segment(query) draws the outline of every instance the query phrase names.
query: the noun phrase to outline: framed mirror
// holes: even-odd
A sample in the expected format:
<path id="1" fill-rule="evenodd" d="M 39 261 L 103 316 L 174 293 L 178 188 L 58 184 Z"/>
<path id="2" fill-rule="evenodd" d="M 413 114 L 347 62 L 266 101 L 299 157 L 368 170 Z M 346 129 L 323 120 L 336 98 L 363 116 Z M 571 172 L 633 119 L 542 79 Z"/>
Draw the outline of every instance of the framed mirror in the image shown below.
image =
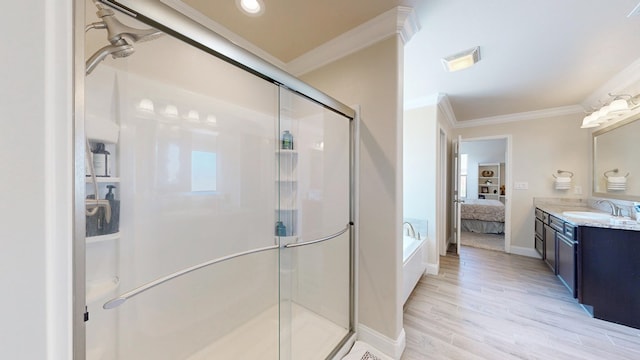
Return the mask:
<path id="1" fill-rule="evenodd" d="M 626 119 L 599 130 L 593 132 L 593 196 L 625 200 L 640 201 L 640 161 L 637 157 L 640 153 L 637 149 L 640 137 L 640 114 L 635 114 Z"/>

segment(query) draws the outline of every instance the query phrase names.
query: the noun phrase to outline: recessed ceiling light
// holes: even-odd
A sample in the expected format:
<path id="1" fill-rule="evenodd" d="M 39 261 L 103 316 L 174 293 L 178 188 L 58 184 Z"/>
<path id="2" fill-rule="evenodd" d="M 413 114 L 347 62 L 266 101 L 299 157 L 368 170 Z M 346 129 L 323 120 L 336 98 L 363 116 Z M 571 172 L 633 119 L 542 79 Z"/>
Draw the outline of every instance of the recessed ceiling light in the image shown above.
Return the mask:
<path id="1" fill-rule="evenodd" d="M 441 59 L 444 66 L 447 71 L 451 72 L 461 70 L 469 67 L 477 63 L 480 59 L 480 52 L 479 47 L 474 47 L 474 48 L 463 51 Z"/>
<path id="2" fill-rule="evenodd" d="M 264 4 L 262 0 L 236 0 L 236 3 L 239 8 L 249 16 L 259 16 L 263 14 L 265 9 Z"/>

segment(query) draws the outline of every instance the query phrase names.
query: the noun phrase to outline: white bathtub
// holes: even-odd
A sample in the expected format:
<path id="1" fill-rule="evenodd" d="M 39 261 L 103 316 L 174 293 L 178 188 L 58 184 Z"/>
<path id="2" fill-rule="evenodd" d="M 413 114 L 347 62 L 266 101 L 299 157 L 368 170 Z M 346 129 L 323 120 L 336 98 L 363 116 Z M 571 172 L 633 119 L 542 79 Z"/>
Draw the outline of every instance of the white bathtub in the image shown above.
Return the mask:
<path id="1" fill-rule="evenodd" d="M 403 304 L 404 304 L 420 279 L 426 268 L 426 264 L 424 260 L 424 247 L 425 241 L 408 236 L 403 236 Z"/>

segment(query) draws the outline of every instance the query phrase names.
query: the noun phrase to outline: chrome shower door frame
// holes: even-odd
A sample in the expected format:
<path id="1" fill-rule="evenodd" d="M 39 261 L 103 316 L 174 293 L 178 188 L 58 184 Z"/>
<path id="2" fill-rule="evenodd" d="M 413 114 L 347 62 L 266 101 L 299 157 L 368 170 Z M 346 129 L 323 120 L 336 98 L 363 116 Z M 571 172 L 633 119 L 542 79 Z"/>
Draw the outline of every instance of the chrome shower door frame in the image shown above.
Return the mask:
<path id="1" fill-rule="evenodd" d="M 334 351 L 328 358 L 340 358 L 355 340 L 357 320 L 357 264 L 358 242 L 357 205 L 358 123 L 357 112 L 352 108 L 320 91 L 227 40 L 214 32 L 177 11 L 159 0 L 127 0 L 115 1 L 99 0 L 102 2 L 146 24 L 173 36 L 263 79 L 288 89 L 330 110 L 347 117 L 350 121 L 349 196 L 349 222 L 344 231 L 349 231 L 350 247 L 349 265 L 350 301 L 349 332 Z M 76 0 L 74 4 L 74 106 L 75 117 L 74 156 L 75 161 L 74 174 L 74 185 L 75 189 L 74 206 L 75 220 L 74 224 L 73 285 L 74 298 L 73 309 L 73 345 L 74 359 L 86 359 L 85 294 L 85 206 L 84 202 L 85 182 L 84 122 L 85 62 L 84 56 L 85 0 Z M 318 243 L 329 239 L 317 239 Z"/>

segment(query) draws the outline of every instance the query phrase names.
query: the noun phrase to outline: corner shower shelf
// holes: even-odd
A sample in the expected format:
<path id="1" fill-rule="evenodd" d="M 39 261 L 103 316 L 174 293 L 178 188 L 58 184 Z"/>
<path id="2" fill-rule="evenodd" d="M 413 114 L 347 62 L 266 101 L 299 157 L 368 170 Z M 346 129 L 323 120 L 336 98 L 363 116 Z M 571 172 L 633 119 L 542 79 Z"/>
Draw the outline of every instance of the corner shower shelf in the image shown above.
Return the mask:
<path id="1" fill-rule="evenodd" d="M 284 245 L 286 244 L 297 243 L 298 241 L 298 236 L 275 236 L 274 239 L 274 244 L 280 244 Z"/>
<path id="2" fill-rule="evenodd" d="M 98 281 L 91 281 L 87 282 L 86 291 L 86 304 L 92 303 L 106 296 L 119 287 L 120 282 L 118 277 L 115 277 L 107 279 Z"/>
<path id="3" fill-rule="evenodd" d="M 103 235 L 86 237 L 86 244 L 98 243 L 100 242 L 116 240 L 120 238 L 120 232 L 115 233 Z"/>
<path id="4" fill-rule="evenodd" d="M 284 149 L 280 149 L 276 152 L 280 154 L 289 154 L 296 155 L 298 154 L 297 150 Z"/>
<path id="5" fill-rule="evenodd" d="M 120 178 L 118 177 L 96 177 L 96 182 L 99 183 L 118 183 L 120 182 Z M 91 177 L 85 177 L 85 182 L 87 183 L 91 183 L 92 181 Z"/>

